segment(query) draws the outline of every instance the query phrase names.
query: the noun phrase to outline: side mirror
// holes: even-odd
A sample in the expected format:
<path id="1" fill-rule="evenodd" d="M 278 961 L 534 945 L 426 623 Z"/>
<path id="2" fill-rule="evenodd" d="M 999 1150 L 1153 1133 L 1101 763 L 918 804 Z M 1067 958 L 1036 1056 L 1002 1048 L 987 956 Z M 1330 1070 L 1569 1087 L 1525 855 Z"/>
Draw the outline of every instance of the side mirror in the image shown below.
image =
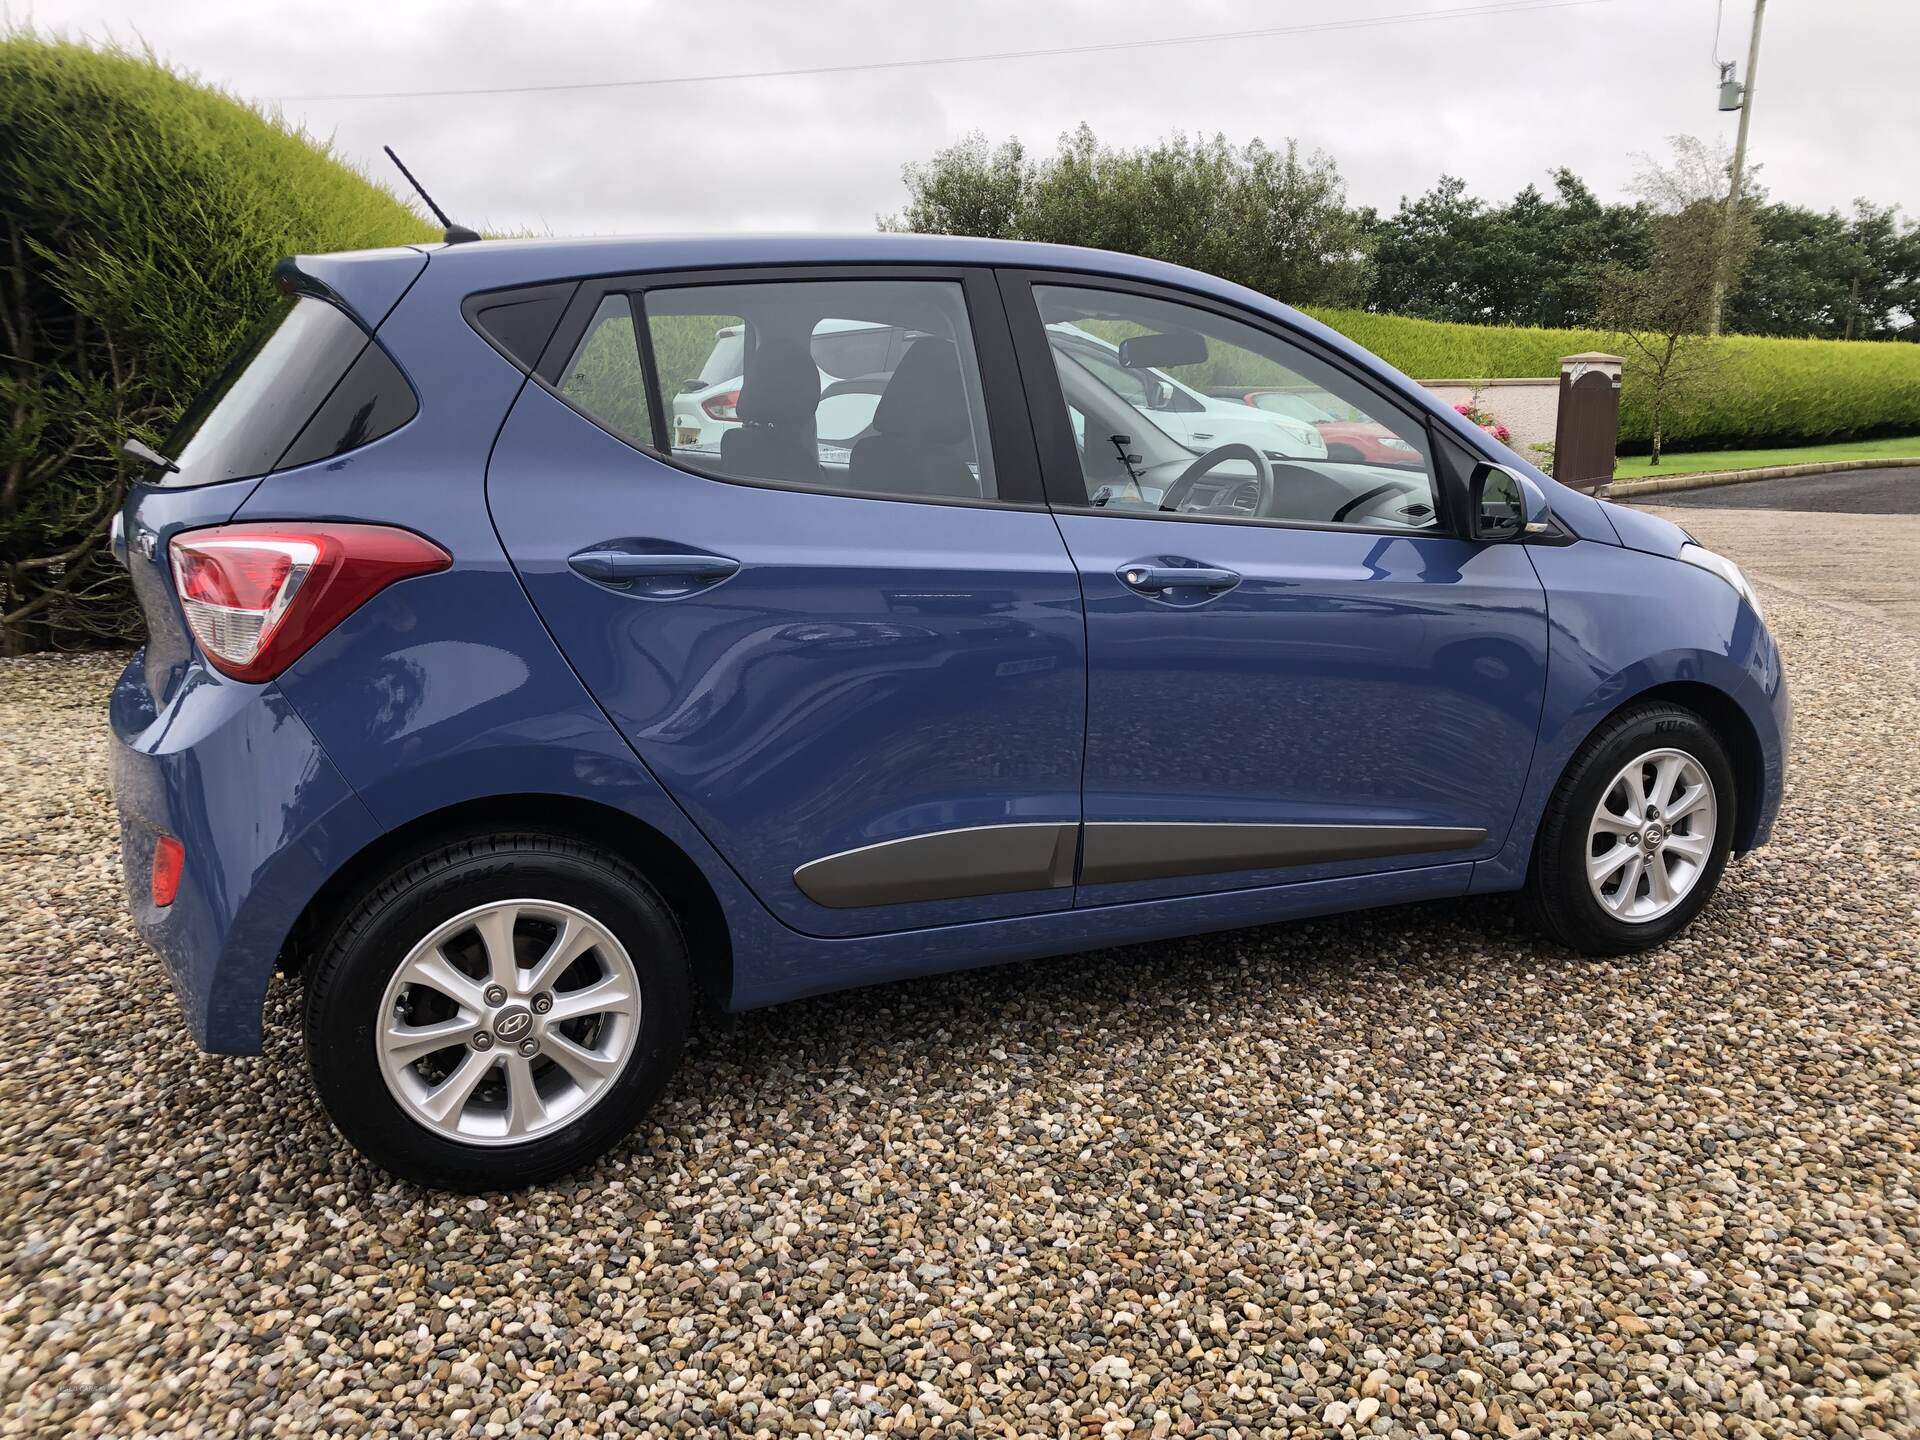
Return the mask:
<path id="1" fill-rule="evenodd" d="M 1469 522 L 1473 539 L 1491 542 L 1515 540 L 1529 534 L 1545 534 L 1551 527 L 1550 510 L 1544 493 L 1532 479 L 1507 466 L 1483 461 L 1475 466 L 1469 481 Z"/>

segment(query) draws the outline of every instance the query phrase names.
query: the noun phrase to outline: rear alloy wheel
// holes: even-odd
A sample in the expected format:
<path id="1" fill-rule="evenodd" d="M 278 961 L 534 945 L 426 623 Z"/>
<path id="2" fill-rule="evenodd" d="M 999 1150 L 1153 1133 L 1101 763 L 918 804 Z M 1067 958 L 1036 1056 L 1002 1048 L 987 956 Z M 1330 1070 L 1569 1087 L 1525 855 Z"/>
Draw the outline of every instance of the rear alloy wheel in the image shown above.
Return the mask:
<path id="1" fill-rule="evenodd" d="M 1653 947 L 1681 930 L 1711 897 L 1729 855 L 1735 798 L 1732 770 L 1723 745 L 1700 717 L 1677 706 L 1651 702 L 1607 720 L 1573 757 L 1542 818 L 1526 892 L 1529 907 L 1540 926 L 1570 947 L 1591 954 L 1619 954 Z"/>
<path id="2" fill-rule="evenodd" d="M 382 1072 L 391 1093 L 414 1120 L 455 1143 L 504 1146 L 532 1139 L 578 1118 L 609 1093 L 631 1054 L 641 1007 L 639 980 L 627 951 L 604 926 L 582 911 L 555 903 L 516 898 L 463 912 L 425 936 L 395 971 L 380 1007 L 386 1021 L 376 1037 Z"/>
<path id="3" fill-rule="evenodd" d="M 662 1090 L 676 1063 L 688 1022 L 687 955 L 673 915 L 637 872 L 613 857 L 561 837 L 520 834 L 460 840 L 408 864 L 366 895 L 318 950 L 307 973 L 306 1024 L 310 1065 L 321 1096 L 337 1129 L 376 1164 L 402 1178 L 456 1191 L 505 1190 L 547 1179 L 589 1163 L 624 1136 Z"/>

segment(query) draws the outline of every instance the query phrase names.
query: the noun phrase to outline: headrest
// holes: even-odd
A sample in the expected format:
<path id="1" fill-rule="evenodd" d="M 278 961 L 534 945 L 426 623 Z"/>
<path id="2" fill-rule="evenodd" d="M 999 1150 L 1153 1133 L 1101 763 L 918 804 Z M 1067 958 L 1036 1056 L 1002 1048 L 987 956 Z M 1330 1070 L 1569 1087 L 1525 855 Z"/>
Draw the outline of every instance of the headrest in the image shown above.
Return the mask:
<path id="1" fill-rule="evenodd" d="M 955 346 L 951 341 L 928 336 L 914 340 L 889 380 L 874 414 L 873 425 L 876 432 L 941 445 L 955 444 L 970 437 L 971 422 Z"/>
<path id="2" fill-rule="evenodd" d="M 820 376 L 807 342 L 790 337 L 763 336 L 747 358 L 736 412 L 741 422 L 753 424 L 790 424 L 814 419 L 820 396 Z"/>

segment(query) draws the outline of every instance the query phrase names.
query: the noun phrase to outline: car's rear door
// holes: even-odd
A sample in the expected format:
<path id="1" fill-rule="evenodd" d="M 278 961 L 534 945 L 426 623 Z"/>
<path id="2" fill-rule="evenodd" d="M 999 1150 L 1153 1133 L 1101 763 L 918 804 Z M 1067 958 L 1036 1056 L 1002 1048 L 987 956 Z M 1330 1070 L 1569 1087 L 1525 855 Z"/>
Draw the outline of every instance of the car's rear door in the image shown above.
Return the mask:
<path id="1" fill-rule="evenodd" d="M 504 544 L 538 611 L 594 695 L 661 782 L 762 901 L 794 928 L 819 935 L 864 934 L 1070 907 L 1085 709 L 1084 631 L 1078 580 L 1043 496 L 999 297 L 988 272 L 806 269 L 664 275 L 582 284 L 502 430 L 489 467 L 488 499 Z M 833 434 L 811 338 L 849 324 L 886 325 L 916 337 L 882 385 L 871 423 L 860 435 Z M 714 334 L 737 324 L 745 338 L 739 419 L 718 448 L 676 452 L 664 403 L 711 350 Z"/>
<path id="2" fill-rule="evenodd" d="M 1545 595 L 1524 546 L 1472 543 L 1452 526 L 1458 478 L 1420 417 L 1310 340 L 1230 306 L 1183 293 L 1085 276 L 1001 273 L 1050 495 L 1085 589 L 1089 682 L 1081 905 L 1440 866 L 1464 888 L 1469 861 L 1492 855 L 1505 840 L 1526 776 L 1544 691 L 1547 633 Z M 1274 486 L 1259 504 L 1259 474 L 1241 458 L 1193 471 L 1203 448 L 1094 375 L 1050 336 L 1078 330 L 1128 345 L 1191 387 L 1337 394 L 1348 426 L 1367 426 L 1389 464 L 1269 455 Z"/>

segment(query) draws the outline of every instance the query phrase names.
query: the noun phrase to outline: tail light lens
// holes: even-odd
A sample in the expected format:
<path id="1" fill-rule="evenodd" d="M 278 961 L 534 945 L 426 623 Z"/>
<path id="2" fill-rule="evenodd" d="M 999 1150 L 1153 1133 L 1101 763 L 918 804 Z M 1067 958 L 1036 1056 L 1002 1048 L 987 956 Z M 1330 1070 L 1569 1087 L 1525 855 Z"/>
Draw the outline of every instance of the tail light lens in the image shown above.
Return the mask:
<path id="1" fill-rule="evenodd" d="M 235 524 L 182 533 L 171 541 L 170 556 L 176 588 L 187 621 L 208 662 L 232 678 L 257 683 L 272 679 L 374 594 L 401 579 L 449 568 L 452 558 L 438 546 L 408 531 L 372 524 Z"/>
<path id="2" fill-rule="evenodd" d="M 712 396 L 702 402 L 702 409 L 710 418 L 719 421 L 734 422 L 738 420 L 737 409 L 741 391 L 735 389 Z"/>

